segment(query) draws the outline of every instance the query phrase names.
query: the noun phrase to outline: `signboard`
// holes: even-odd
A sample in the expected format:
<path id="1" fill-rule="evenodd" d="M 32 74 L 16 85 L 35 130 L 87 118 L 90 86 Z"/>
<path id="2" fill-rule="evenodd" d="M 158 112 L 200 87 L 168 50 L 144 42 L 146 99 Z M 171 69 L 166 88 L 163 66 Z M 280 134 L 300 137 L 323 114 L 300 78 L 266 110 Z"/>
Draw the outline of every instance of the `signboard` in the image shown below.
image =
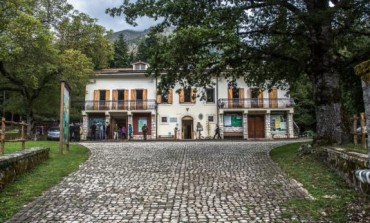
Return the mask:
<path id="1" fill-rule="evenodd" d="M 141 133 L 142 133 L 142 127 L 145 125 L 143 124 L 147 125 L 147 118 L 145 117 L 139 117 L 138 122 L 138 132 Z"/>
<path id="2" fill-rule="evenodd" d="M 67 146 L 67 151 L 69 148 L 69 131 L 70 111 L 70 89 L 68 85 L 65 81 L 61 81 L 61 89 L 60 110 L 60 128 L 59 151 L 62 156 L 63 152 L 63 145 L 66 144 Z"/>
<path id="3" fill-rule="evenodd" d="M 287 119 L 285 114 L 275 114 L 277 115 L 272 114 L 271 117 L 271 133 L 274 134 L 286 134 L 287 132 Z"/>
<path id="4" fill-rule="evenodd" d="M 224 126 L 227 127 L 241 127 L 243 126 L 243 122 L 242 115 L 236 114 L 229 114 L 224 116 Z"/>

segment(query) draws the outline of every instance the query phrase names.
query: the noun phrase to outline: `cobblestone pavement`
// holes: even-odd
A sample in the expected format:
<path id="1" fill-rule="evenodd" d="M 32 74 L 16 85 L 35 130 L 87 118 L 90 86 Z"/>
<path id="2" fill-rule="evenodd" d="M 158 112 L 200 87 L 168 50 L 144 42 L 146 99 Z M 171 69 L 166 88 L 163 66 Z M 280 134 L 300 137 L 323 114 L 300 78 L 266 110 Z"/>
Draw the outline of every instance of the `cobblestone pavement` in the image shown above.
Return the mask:
<path id="1" fill-rule="evenodd" d="M 90 159 L 75 173 L 67 177 L 58 185 L 48 191 L 41 197 L 26 207 L 9 221 L 12 222 L 193 222 L 311 222 L 310 220 L 291 212 L 284 206 L 284 202 L 290 197 L 309 197 L 302 188 L 285 174 L 281 170 L 269 157 L 269 151 L 274 147 L 287 143 L 283 141 L 275 142 L 237 142 L 226 141 L 222 142 L 134 142 L 112 143 L 84 143 L 92 152 Z"/>

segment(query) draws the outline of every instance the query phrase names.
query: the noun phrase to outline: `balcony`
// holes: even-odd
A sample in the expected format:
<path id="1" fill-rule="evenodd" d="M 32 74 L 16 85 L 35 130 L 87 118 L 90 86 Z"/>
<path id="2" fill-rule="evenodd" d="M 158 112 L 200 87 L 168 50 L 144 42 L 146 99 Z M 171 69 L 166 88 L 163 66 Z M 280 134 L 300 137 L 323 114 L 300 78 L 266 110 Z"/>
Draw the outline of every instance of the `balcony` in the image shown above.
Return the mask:
<path id="1" fill-rule="evenodd" d="M 266 99 L 249 98 L 241 99 L 229 99 L 223 98 L 225 99 L 220 99 L 218 100 L 218 104 L 219 108 L 224 109 L 236 109 L 234 108 L 249 109 L 254 108 L 259 109 L 257 108 L 266 109 L 273 109 L 290 108 L 294 107 L 295 104 L 293 99 L 291 98 Z"/>
<path id="2" fill-rule="evenodd" d="M 156 102 L 153 98 L 153 100 L 129 100 L 107 101 L 85 101 L 84 110 L 87 111 L 87 110 L 92 111 L 118 111 L 139 110 L 154 110 L 156 107 Z"/>

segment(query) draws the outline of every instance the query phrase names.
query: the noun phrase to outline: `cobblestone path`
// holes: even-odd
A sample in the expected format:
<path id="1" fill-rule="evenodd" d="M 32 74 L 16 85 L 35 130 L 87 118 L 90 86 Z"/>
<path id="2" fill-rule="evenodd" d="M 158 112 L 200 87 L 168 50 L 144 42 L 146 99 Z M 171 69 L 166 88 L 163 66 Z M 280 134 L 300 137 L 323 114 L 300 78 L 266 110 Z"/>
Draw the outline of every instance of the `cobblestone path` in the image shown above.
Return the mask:
<path id="1" fill-rule="evenodd" d="M 58 185 L 48 191 L 40 198 L 26 207 L 12 218 L 10 222 L 161 222 L 293 222 L 310 222 L 310 220 L 289 211 L 284 205 L 285 200 L 295 196 L 307 197 L 306 193 L 292 180 L 284 174 L 281 170 L 269 157 L 269 152 L 271 148 L 287 143 L 282 141 L 276 142 L 134 142 L 112 143 L 84 143 L 92 152 L 90 159 L 75 173 L 67 177 Z"/>

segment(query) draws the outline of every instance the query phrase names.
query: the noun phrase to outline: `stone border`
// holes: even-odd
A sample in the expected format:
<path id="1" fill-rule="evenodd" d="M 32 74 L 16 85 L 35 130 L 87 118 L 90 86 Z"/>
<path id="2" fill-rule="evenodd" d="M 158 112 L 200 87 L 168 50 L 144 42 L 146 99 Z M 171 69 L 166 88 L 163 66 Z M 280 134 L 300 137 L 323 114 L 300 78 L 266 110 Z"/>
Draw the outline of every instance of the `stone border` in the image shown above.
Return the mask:
<path id="1" fill-rule="evenodd" d="M 43 161 L 49 159 L 50 148 L 31 148 L 31 149 L 20 151 L 2 156 L 0 156 L 0 191 L 5 187 L 5 185 L 13 181 L 16 177 L 25 172 L 33 168 Z"/>
<path id="2" fill-rule="evenodd" d="M 325 148 L 327 155 L 326 159 L 331 167 L 334 168 L 337 173 L 346 180 L 349 184 L 358 189 L 367 195 L 370 195 L 370 185 L 365 183 L 360 182 L 355 175 L 355 170 L 365 169 L 369 169 L 369 160 L 368 155 L 354 152 L 347 151 L 340 148 L 331 147 L 329 148 Z"/>

